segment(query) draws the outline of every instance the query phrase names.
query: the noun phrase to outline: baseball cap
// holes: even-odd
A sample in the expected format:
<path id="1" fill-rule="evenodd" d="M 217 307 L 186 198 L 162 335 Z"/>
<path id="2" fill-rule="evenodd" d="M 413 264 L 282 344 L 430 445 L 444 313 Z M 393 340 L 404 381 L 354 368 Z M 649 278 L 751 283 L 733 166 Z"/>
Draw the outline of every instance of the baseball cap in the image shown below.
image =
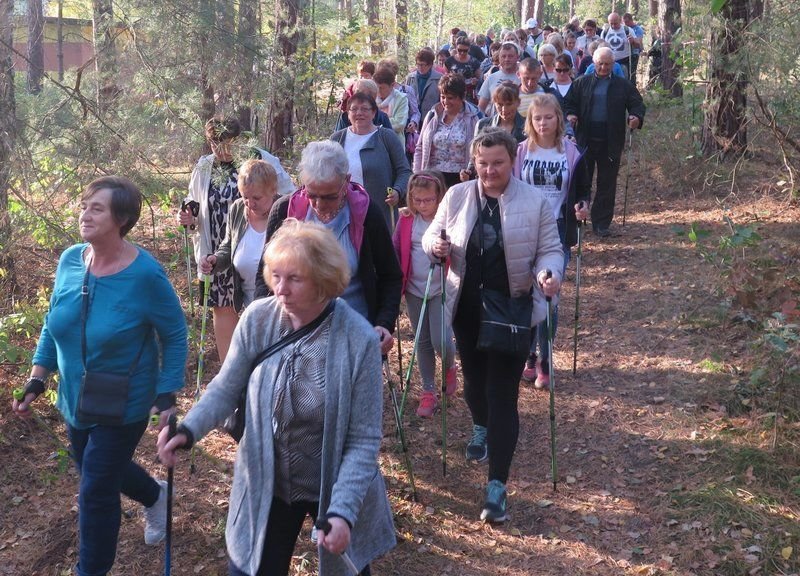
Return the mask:
<path id="1" fill-rule="evenodd" d="M 537 28 L 538 26 L 538 22 L 535 18 L 531 18 L 527 20 L 526 24 L 526 28 L 528 29 Z"/>

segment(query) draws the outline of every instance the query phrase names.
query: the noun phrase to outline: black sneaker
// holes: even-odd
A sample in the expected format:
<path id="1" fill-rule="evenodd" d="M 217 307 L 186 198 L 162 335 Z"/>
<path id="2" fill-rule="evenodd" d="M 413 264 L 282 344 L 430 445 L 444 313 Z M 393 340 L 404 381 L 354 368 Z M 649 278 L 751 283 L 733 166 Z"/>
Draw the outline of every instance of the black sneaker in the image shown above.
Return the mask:
<path id="1" fill-rule="evenodd" d="M 599 228 L 595 230 L 595 232 L 598 237 L 605 238 L 612 236 L 612 232 L 607 228 Z"/>
<path id="2" fill-rule="evenodd" d="M 493 523 L 500 523 L 504 522 L 509 518 L 506 511 L 507 505 L 507 497 L 506 486 L 498 480 L 491 480 L 487 486 L 486 492 L 487 494 L 483 509 L 480 517 L 482 521 Z"/>
<path id="3" fill-rule="evenodd" d="M 478 425 L 473 425 L 473 434 L 471 439 L 466 448 L 466 460 L 469 462 L 474 462 L 478 463 L 486 461 L 488 458 L 488 450 L 486 437 L 487 433 L 486 427 Z"/>

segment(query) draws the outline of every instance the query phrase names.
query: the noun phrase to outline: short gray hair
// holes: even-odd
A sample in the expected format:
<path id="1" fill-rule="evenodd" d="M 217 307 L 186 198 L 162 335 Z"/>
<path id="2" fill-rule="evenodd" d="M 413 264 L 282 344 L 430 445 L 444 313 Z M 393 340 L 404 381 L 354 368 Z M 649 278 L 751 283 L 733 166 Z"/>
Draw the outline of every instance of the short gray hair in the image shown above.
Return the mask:
<path id="1" fill-rule="evenodd" d="M 555 45 L 549 43 L 545 43 L 540 46 L 538 52 L 540 56 L 546 53 L 551 54 L 554 56 L 558 56 L 558 51 Z"/>
<path id="2" fill-rule="evenodd" d="M 349 163 L 343 147 L 334 141 L 326 140 L 311 142 L 303 149 L 298 169 L 303 184 L 314 183 L 327 183 L 346 178 L 349 173 Z"/>
<path id="3" fill-rule="evenodd" d="M 471 143 L 470 151 L 472 158 L 476 158 L 479 148 L 490 148 L 496 146 L 502 146 L 506 148 L 512 161 L 516 158 L 517 141 L 509 132 L 499 127 L 490 127 L 481 130 Z"/>
<path id="4" fill-rule="evenodd" d="M 602 46 L 597 48 L 593 54 L 593 62 L 595 63 L 599 62 L 602 56 L 606 56 L 611 58 L 612 62 L 614 61 L 614 57 L 613 52 L 610 48 L 606 46 Z"/>

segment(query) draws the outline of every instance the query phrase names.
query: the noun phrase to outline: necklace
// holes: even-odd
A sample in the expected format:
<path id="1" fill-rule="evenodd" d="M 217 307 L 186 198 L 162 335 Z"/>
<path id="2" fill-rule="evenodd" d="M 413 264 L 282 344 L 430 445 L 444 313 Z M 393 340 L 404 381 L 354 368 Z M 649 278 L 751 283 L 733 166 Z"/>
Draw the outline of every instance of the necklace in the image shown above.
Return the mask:
<path id="1" fill-rule="evenodd" d="M 498 199 L 495 199 L 487 197 L 486 200 L 486 207 L 489 213 L 489 217 L 493 217 L 494 215 L 494 210 L 498 209 L 499 203 Z M 490 206 L 490 200 L 494 200 L 494 206 Z"/>

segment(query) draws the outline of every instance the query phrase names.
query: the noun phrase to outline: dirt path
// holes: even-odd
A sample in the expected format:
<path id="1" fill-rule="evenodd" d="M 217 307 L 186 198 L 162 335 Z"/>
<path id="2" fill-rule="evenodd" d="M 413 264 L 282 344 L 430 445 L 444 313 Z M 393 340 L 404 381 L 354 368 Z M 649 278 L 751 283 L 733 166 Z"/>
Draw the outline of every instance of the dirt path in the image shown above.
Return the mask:
<path id="1" fill-rule="evenodd" d="M 439 421 L 423 421 L 414 415 L 412 399 L 406 421 L 420 502 L 411 502 L 387 404 L 382 462 L 396 514 L 399 547 L 374 565 L 374 575 L 456 574 L 460 576 L 604 574 L 725 575 L 798 573 L 800 548 L 800 471 L 796 452 L 768 451 L 769 423 L 729 416 L 725 408 L 733 386 L 748 378 L 741 372 L 747 350 L 742 327 L 730 324 L 719 311 L 714 279 L 688 242 L 674 230 L 696 221 L 718 228 L 722 214 L 714 202 L 681 196 L 663 185 L 664 167 L 654 164 L 646 176 L 632 179 L 628 223 L 606 241 L 587 234 L 584 259 L 577 376 L 571 374 L 574 303 L 573 264 L 564 291 L 556 353 L 559 490 L 554 493 L 550 479 L 548 395 L 524 384 L 520 397 L 521 433 L 509 484 L 509 523 L 495 528 L 478 522 L 487 468 L 464 463 L 463 452 L 471 422 L 460 391 L 449 412 L 448 475 L 441 477 Z M 0 416 L 0 498 L 0 575 L 62 576 L 75 561 L 76 478 L 71 469 L 58 470 L 64 458 L 49 458 L 56 445 L 37 426 L 29 427 L 1 411 Z M 202 445 L 211 456 L 198 457 L 198 472 L 190 478 L 185 464 L 176 473 L 177 492 L 173 575 L 225 575 L 223 526 L 231 477 L 224 466 L 233 458 L 230 441 L 214 435 Z M 130 502 L 124 504 L 133 516 L 124 518 L 115 576 L 160 573 L 163 548 L 147 548 L 141 540 L 142 519 Z M 297 574 L 312 574 L 316 553 L 305 538 L 293 568 Z M 153 435 L 143 440 L 139 461 L 153 463 Z M 782 207 L 761 201 L 758 208 L 777 215 Z M 57 418 L 50 414 L 47 421 L 63 437 Z M 406 362 L 412 334 L 405 324 Z M 786 213 L 776 227 L 793 219 Z M 182 406 L 190 407 L 189 391 Z"/>

